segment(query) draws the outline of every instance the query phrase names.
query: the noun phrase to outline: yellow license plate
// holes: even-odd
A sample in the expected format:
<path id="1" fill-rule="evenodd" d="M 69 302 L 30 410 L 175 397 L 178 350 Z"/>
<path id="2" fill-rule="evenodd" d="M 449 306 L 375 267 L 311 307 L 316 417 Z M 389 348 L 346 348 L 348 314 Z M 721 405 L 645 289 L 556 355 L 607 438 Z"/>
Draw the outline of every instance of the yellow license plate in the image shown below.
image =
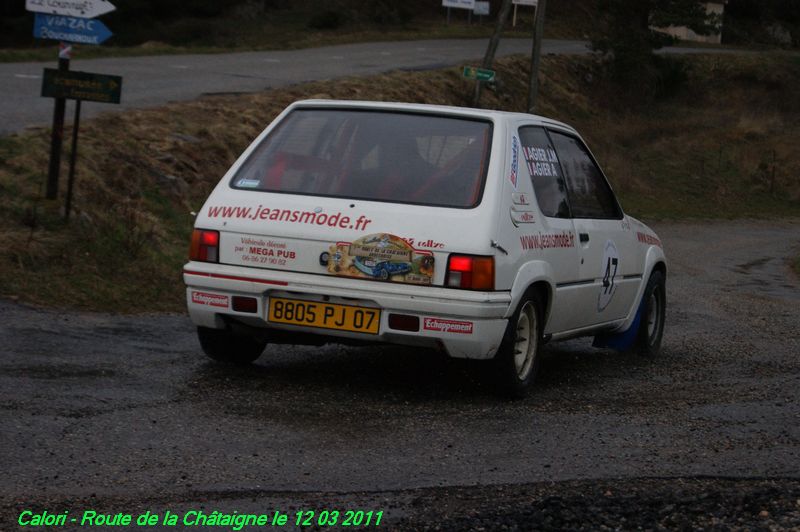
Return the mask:
<path id="1" fill-rule="evenodd" d="M 328 329 L 349 331 L 372 334 L 378 334 L 380 322 L 380 310 L 372 308 L 319 302 L 280 298 L 269 298 L 268 321 L 272 322 Z"/>

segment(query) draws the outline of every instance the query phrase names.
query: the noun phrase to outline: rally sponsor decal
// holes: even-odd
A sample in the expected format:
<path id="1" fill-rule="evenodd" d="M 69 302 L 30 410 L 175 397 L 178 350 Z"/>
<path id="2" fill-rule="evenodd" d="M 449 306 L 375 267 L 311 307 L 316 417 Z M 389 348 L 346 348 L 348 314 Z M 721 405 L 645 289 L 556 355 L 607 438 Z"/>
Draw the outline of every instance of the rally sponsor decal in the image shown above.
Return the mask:
<path id="1" fill-rule="evenodd" d="M 436 241 L 432 239 L 428 239 L 417 241 L 413 238 L 403 238 L 403 240 L 413 247 L 419 248 L 434 249 L 444 249 L 445 245 L 444 243 Z"/>
<path id="2" fill-rule="evenodd" d="M 524 206 L 530 205 L 530 198 L 528 194 L 522 193 L 516 192 L 518 193 L 512 193 L 512 201 L 514 205 L 526 205 Z"/>
<path id="3" fill-rule="evenodd" d="M 405 240 L 397 236 L 385 233 L 377 233 L 360 238 L 352 242 L 340 242 L 328 248 L 327 255 L 327 269 L 330 273 L 341 276 L 426 285 L 431 284 L 434 273 L 434 257 L 432 252 L 416 249 Z"/>
<path id="4" fill-rule="evenodd" d="M 239 187 L 246 188 L 256 188 L 260 186 L 260 181 L 256 179 L 252 179 L 242 178 L 235 184 Z"/>
<path id="5" fill-rule="evenodd" d="M 239 258 L 243 264 L 257 266 L 287 266 L 292 264 L 297 259 L 298 254 L 290 245 L 283 241 L 257 237 L 245 236 L 241 236 L 238 243 L 234 245 L 234 252 Z"/>
<path id="6" fill-rule="evenodd" d="M 260 205 L 256 208 L 237 206 L 209 206 L 207 212 L 208 218 L 237 219 L 256 221 L 294 223 L 360 231 L 365 231 L 372 220 L 363 215 L 352 217 L 341 212 L 333 212 L 329 213 L 320 208 L 313 210 L 302 210 L 277 208 Z"/>
<path id="7" fill-rule="evenodd" d="M 512 155 L 511 168 L 509 176 L 509 179 L 515 189 L 517 188 L 518 175 L 519 163 L 519 146 L 520 144 L 516 136 L 512 136 Z"/>
<path id="8" fill-rule="evenodd" d="M 511 215 L 512 220 L 515 225 L 522 224 L 528 224 L 535 223 L 536 219 L 533 211 L 519 211 L 512 208 Z"/>
<path id="9" fill-rule="evenodd" d="M 224 308 L 229 308 L 229 296 L 225 295 L 202 292 L 192 291 L 191 296 L 192 302 L 196 304 Z"/>
<path id="10" fill-rule="evenodd" d="M 538 250 L 564 248 L 571 248 L 575 247 L 575 238 L 574 233 L 565 231 L 557 233 L 540 233 L 520 236 L 520 242 L 523 250 Z"/>
<path id="11" fill-rule="evenodd" d="M 663 247 L 660 239 L 652 235 L 645 233 L 641 232 L 637 232 L 637 238 L 639 242 L 648 245 L 653 245 L 657 246 L 661 248 Z"/>
<path id="12" fill-rule="evenodd" d="M 423 329 L 425 330 L 448 333 L 467 334 L 473 334 L 473 330 L 474 326 L 473 322 L 464 321 L 448 320 L 436 318 L 425 317 L 423 320 Z"/>

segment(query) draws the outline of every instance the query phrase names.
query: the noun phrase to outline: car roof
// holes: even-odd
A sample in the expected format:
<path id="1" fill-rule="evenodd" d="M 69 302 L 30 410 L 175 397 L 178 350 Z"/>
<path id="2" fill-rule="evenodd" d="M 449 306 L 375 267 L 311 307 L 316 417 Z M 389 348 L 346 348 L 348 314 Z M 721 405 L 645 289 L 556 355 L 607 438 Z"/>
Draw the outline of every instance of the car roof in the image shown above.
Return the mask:
<path id="1" fill-rule="evenodd" d="M 303 108 L 326 108 L 349 109 L 361 109 L 385 111 L 416 112 L 430 114 L 441 114 L 464 117 L 488 119 L 494 122 L 526 120 L 545 126 L 557 126 L 568 130 L 577 133 L 574 128 L 562 122 L 539 115 L 463 107 L 426 104 L 394 102 L 384 102 L 349 100 L 313 99 L 296 101 L 288 109 Z"/>

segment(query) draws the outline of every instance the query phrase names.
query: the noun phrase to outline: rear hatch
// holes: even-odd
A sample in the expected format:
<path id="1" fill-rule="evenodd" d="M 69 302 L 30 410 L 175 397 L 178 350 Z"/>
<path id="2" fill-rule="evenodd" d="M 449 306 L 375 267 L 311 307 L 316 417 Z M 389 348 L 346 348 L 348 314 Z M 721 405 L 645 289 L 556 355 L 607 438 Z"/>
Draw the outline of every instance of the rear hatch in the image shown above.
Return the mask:
<path id="1" fill-rule="evenodd" d="M 341 108 L 299 108 L 287 114 L 228 174 L 212 194 L 197 219 L 196 227 L 220 230 L 220 263 L 241 266 L 415 284 L 443 285 L 449 253 L 491 254 L 493 187 L 486 188 L 487 177 L 499 163 L 490 161 L 493 129 L 489 120 L 438 115 Z"/>

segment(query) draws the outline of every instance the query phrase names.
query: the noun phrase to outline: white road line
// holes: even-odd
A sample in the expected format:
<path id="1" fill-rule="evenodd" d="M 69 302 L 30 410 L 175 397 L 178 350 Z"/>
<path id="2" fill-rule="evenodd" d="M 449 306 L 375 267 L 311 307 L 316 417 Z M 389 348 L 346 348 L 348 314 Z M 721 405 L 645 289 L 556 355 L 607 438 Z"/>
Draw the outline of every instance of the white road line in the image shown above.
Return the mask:
<path id="1" fill-rule="evenodd" d="M 392 54 L 393 53 L 386 51 L 382 51 L 384 52 L 380 52 L 380 55 L 385 56 L 391 56 Z"/>
<path id="2" fill-rule="evenodd" d="M 281 61 L 282 60 L 271 58 L 268 58 L 264 59 L 264 62 L 271 63 L 280 63 Z"/>
<path id="3" fill-rule="evenodd" d="M 42 76 L 38 75 L 18 74 L 14 74 L 14 77 L 24 79 L 40 79 L 41 77 Z"/>
<path id="4" fill-rule="evenodd" d="M 343 60 L 344 58 L 344 56 L 339 55 L 335 55 L 330 57 L 332 59 L 339 60 Z"/>
<path id="5" fill-rule="evenodd" d="M 171 65 L 172 68 L 179 69 L 189 69 L 190 67 L 186 65 Z"/>

